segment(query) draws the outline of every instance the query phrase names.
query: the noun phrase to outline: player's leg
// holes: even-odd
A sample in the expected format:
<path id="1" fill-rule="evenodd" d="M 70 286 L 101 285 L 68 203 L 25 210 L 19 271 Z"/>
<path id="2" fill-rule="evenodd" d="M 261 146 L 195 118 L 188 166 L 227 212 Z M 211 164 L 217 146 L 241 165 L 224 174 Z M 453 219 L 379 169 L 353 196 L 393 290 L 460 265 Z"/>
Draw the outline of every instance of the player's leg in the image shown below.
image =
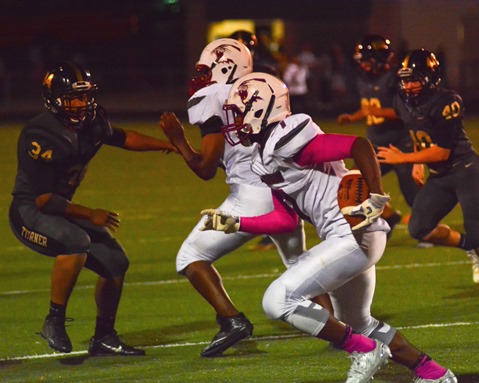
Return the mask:
<path id="1" fill-rule="evenodd" d="M 198 223 L 182 245 L 176 258 L 177 272 L 186 276 L 192 285 L 199 293 L 212 307 L 216 313 L 216 321 L 220 327 L 219 331 L 213 338 L 211 344 L 204 349 L 201 355 L 206 357 L 217 356 L 242 339 L 252 335 L 253 325 L 246 316 L 237 309 L 226 290 L 220 274 L 213 264 L 217 260 L 237 249 L 255 236 L 245 233 L 226 234 L 214 231 L 201 231 L 200 229 L 204 224 L 204 217 Z M 234 215 L 241 216 L 251 216 L 264 214 L 273 209 L 271 191 L 267 188 L 242 185 L 233 185 L 230 194 L 218 209 L 229 212 Z"/>
<path id="2" fill-rule="evenodd" d="M 372 376 L 387 360 L 390 355 L 387 346 L 359 334 L 353 333 L 350 327 L 337 320 L 325 309 L 319 305 L 312 302 L 310 298 L 335 290 L 373 265 L 369 261 L 362 251 L 354 238 L 351 236 L 346 238 L 333 238 L 322 242 L 301 256 L 297 263 L 293 265 L 268 287 L 263 298 L 263 308 L 270 319 L 282 320 L 305 333 L 332 343 L 339 348 L 352 354 L 353 362 L 347 382 L 369 382 Z"/>
<path id="3" fill-rule="evenodd" d="M 284 264 L 287 268 L 294 264 L 298 260 L 299 256 L 306 251 L 306 238 L 304 230 L 304 223 L 301 219 L 297 227 L 293 233 L 291 233 L 280 235 L 275 235 L 271 236 L 272 243 L 277 249 Z M 314 302 L 328 310 L 330 313 L 334 315 L 333 307 L 329 295 L 326 293 L 310 299 Z"/>
<path id="4" fill-rule="evenodd" d="M 436 379 L 446 376 L 447 370 L 408 342 L 406 338 L 397 330 L 385 323 L 379 321 L 371 315 L 371 307 L 373 300 L 376 283 L 376 271 L 374 265 L 364 272 L 337 289 L 330 293 L 335 309 L 335 314 L 338 320 L 348 323 L 354 331 L 379 341 L 389 346 L 394 361 L 405 366 L 415 373 L 418 378 L 425 379 Z M 374 263 L 381 258 L 386 242 L 386 235 L 381 232 L 364 233 L 361 239 L 361 248 Z"/>
<path id="5" fill-rule="evenodd" d="M 446 177 L 439 178 L 431 176 L 418 193 L 414 202 L 408 227 L 409 232 L 412 237 L 418 240 L 432 243 L 436 245 L 459 247 L 461 239 L 461 234 L 444 224 L 439 224 L 440 220 L 444 218 L 456 205 L 458 201 L 453 186 L 453 180 Z"/>
<path id="6" fill-rule="evenodd" d="M 216 312 L 216 321 L 220 327 L 219 331 L 213 338 L 211 344 L 204 349 L 201 355 L 207 357 L 220 355 L 227 349 L 242 339 L 251 335 L 253 330 L 253 325 L 244 314 L 238 310 L 227 292 L 220 274 L 213 264 L 216 260 L 238 248 L 254 236 L 246 236 L 239 233 L 229 234 L 213 231 L 201 231 L 197 228 L 202 226 L 203 222 L 201 220 L 182 245 L 177 256 L 177 269 L 179 273 L 185 275 L 191 284 Z"/>
<path id="7" fill-rule="evenodd" d="M 81 220 L 76 221 L 88 232 L 92 242 L 85 266 L 99 275 L 96 286 L 95 293 L 95 299 L 97 311 L 95 331 L 89 346 L 89 354 L 93 356 L 110 355 L 136 356 L 145 354 L 144 350 L 133 347 L 122 342 L 119 337 L 115 328 L 116 318 L 122 292 L 124 277 L 129 266 L 129 261 L 125 251 L 118 241 L 113 237 L 107 229 L 93 225 L 89 222 Z"/>
<path id="8" fill-rule="evenodd" d="M 479 284 L 479 205 L 477 202 L 477 197 L 479 194 L 479 161 L 475 158 L 474 160 L 463 165 L 458 165 L 462 168 L 456 171 L 456 179 L 458 199 L 463 213 L 464 221 L 465 235 L 463 239 L 462 248 L 467 249 L 467 254 L 470 259 L 472 264 L 473 282 Z"/>
<path id="9" fill-rule="evenodd" d="M 90 243 L 89 237 L 81 228 L 62 217 L 42 214 L 33 203 L 14 201 L 10 208 L 9 217 L 10 225 L 15 235 L 24 245 L 41 254 L 50 256 L 55 258 L 51 274 L 51 296 L 49 312 L 45 320 L 40 334 L 48 343 L 50 347 L 57 351 L 68 353 L 72 351 L 72 345 L 65 328 L 66 312 L 69 299 L 81 271 L 85 263 Z"/>
<path id="10" fill-rule="evenodd" d="M 413 205 L 415 197 L 418 192 L 420 188 L 411 176 L 413 167 L 411 164 L 403 164 L 401 165 L 395 165 L 393 168 L 397 176 L 400 190 L 406 202 L 411 209 Z"/>

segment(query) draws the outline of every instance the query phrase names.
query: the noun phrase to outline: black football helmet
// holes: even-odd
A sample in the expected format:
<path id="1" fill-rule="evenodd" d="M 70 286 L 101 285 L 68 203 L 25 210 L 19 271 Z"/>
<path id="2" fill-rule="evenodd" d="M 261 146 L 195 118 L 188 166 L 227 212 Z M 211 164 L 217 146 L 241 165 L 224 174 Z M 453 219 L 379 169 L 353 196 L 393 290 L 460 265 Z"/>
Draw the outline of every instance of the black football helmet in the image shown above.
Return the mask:
<path id="1" fill-rule="evenodd" d="M 81 128 L 86 121 L 91 121 L 95 116 L 95 112 L 97 105 L 95 101 L 95 94 L 98 87 L 92 80 L 91 74 L 89 70 L 74 62 L 65 62 L 58 66 L 47 72 L 43 80 L 43 87 L 42 94 L 45 106 L 62 120 L 65 124 L 76 129 Z"/>
<path id="2" fill-rule="evenodd" d="M 438 88 L 441 82 L 441 69 L 440 64 L 435 55 L 431 52 L 424 49 L 419 49 L 411 51 L 407 54 L 402 63 L 402 67 L 398 71 L 398 75 L 400 82 L 400 94 L 409 106 L 416 106 L 424 102 L 432 91 Z M 412 88 L 406 85 L 412 82 L 417 82 L 421 84 L 417 87 Z"/>
<path id="3" fill-rule="evenodd" d="M 255 48 L 258 46 L 258 40 L 256 36 L 256 35 L 251 32 L 244 30 L 237 30 L 228 37 L 239 41 L 246 45 L 249 49 L 253 57 L 254 57 Z"/>
<path id="4" fill-rule="evenodd" d="M 394 55 L 390 48 L 390 41 L 382 36 L 373 34 L 364 37 L 356 46 L 353 58 L 363 70 L 369 73 L 374 74 L 390 69 Z"/>

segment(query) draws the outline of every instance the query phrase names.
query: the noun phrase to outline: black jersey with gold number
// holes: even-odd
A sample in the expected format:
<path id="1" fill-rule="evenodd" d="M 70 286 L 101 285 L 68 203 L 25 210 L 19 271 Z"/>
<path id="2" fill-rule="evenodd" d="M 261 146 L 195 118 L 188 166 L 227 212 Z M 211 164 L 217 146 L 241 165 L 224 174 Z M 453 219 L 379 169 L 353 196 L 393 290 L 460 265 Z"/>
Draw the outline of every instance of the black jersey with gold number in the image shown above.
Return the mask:
<path id="1" fill-rule="evenodd" d="M 422 150 L 434 146 L 438 146 L 446 149 L 450 149 L 451 153 L 447 161 L 435 163 L 429 163 L 428 166 L 433 173 L 443 172 L 475 155 L 475 151 L 472 144 L 465 131 L 463 122 L 464 116 L 464 107 L 462 99 L 457 93 L 451 90 L 443 89 L 439 89 L 434 91 L 425 103 L 414 108 L 409 107 L 399 95 L 394 98 L 394 107 L 399 116 L 404 122 L 406 127 L 409 131 L 417 150 Z"/>
<path id="2" fill-rule="evenodd" d="M 125 134 L 121 129 L 112 129 L 107 119 L 103 114 L 97 113 L 97 117 L 91 122 L 80 130 L 68 129 L 52 112 L 47 111 L 38 115 L 28 122 L 22 130 L 19 137 L 17 151 L 18 169 L 13 192 L 14 197 L 33 200 L 39 195 L 47 193 L 54 193 L 70 200 L 84 177 L 89 163 L 104 143 L 116 146 L 123 146 Z"/>
<path id="3" fill-rule="evenodd" d="M 397 82 L 394 69 L 372 76 L 363 74 L 358 77 L 357 84 L 358 93 L 361 99 L 361 107 L 392 108 L 394 96 L 397 92 Z M 385 119 L 386 118 L 367 115 L 366 122 L 368 129 L 367 136 L 373 143 L 381 145 L 386 145 L 397 140 L 397 137 L 402 137 L 406 134 L 404 130 L 404 126 L 401 120 Z"/>

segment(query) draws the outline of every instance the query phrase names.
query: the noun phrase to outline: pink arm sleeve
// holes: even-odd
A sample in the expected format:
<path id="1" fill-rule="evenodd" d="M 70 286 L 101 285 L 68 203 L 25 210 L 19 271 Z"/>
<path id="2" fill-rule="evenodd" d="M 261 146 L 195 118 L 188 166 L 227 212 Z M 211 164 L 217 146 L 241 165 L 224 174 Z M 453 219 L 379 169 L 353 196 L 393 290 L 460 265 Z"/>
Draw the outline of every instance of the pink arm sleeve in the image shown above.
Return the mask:
<path id="1" fill-rule="evenodd" d="M 299 219 L 297 215 L 293 209 L 283 203 L 281 199 L 278 197 L 280 192 L 276 191 L 272 191 L 273 197 L 274 210 L 269 213 L 260 216 L 250 217 L 241 217 L 240 222 L 240 231 L 256 234 L 280 234 L 294 231 L 298 223 Z"/>
<path id="2" fill-rule="evenodd" d="M 299 153 L 295 155 L 294 159 L 297 164 L 301 166 L 311 165 L 345 159 L 347 158 L 351 158 L 351 149 L 353 144 L 357 137 L 357 136 L 337 134 L 318 134 L 315 138 L 308 143 Z"/>

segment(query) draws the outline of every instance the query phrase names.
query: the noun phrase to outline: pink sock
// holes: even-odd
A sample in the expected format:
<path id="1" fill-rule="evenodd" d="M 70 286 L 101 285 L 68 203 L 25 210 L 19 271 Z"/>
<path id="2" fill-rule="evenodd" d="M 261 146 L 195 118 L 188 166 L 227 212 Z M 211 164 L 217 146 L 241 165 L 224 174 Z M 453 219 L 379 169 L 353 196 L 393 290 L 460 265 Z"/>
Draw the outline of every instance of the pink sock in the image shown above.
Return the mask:
<path id="1" fill-rule="evenodd" d="M 349 353 L 355 352 L 366 353 L 372 351 L 376 346 L 376 342 L 369 338 L 359 334 L 355 334 L 351 333 L 347 338 L 342 345 L 342 349 L 343 349 Z"/>
<path id="2" fill-rule="evenodd" d="M 428 357 L 429 356 L 424 356 L 420 363 L 414 370 L 415 374 L 420 378 L 433 380 L 438 379 L 443 376 L 447 370 L 436 362 Z"/>

